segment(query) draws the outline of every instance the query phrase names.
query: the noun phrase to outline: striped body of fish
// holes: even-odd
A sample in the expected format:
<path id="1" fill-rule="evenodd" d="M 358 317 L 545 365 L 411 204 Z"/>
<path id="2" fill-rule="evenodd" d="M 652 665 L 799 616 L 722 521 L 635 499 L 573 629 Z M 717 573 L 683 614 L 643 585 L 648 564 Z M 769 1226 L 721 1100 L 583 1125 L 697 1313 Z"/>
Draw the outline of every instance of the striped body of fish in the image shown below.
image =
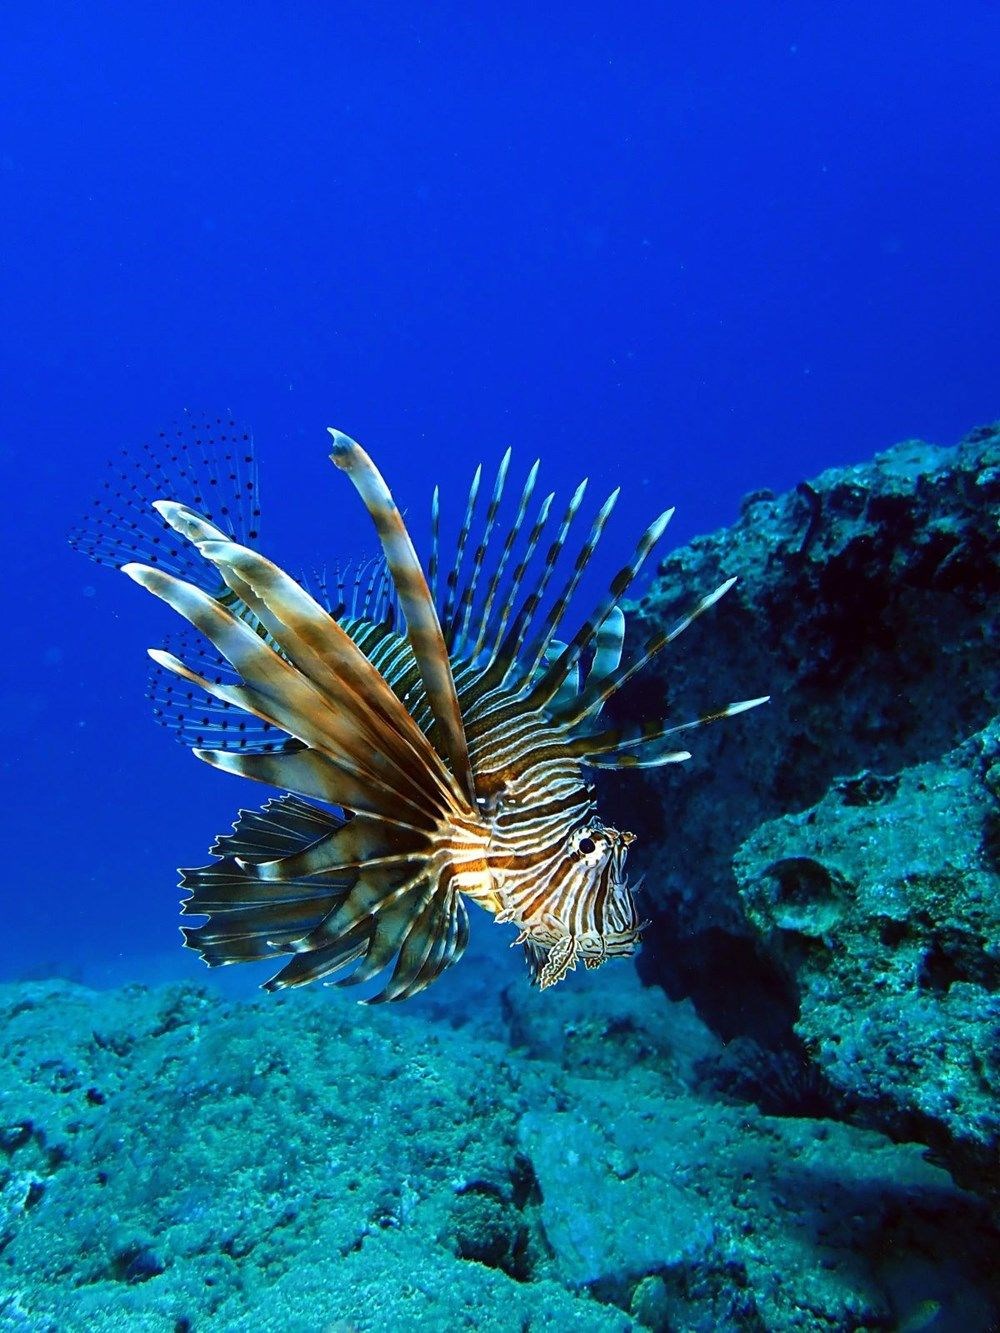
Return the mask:
<path id="1" fill-rule="evenodd" d="M 505 455 L 481 518 L 477 468 L 456 550 L 441 580 L 438 494 L 433 499 L 431 555 L 425 574 L 389 488 L 360 444 L 332 429 L 332 460 L 354 484 L 375 525 L 383 557 L 337 582 L 296 580 L 253 549 L 258 518 L 256 470 L 249 434 L 224 420 L 189 423 L 113 468 L 106 489 L 72 542 L 94 560 L 117 567 L 175 609 L 198 633 L 177 652 L 155 649 L 151 692 L 157 716 L 207 764 L 282 790 L 215 841 L 210 865 L 182 871 L 183 913 L 208 919 L 184 930 L 185 941 L 211 966 L 280 957 L 286 960 L 265 988 L 294 986 L 339 974 L 339 984 L 363 983 L 392 968 L 377 1000 L 402 1000 L 419 992 L 462 955 L 468 939 L 467 900 L 517 929 L 532 980 L 544 989 L 582 962 L 590 968 L 635 951 L 642 927 L 624 867 L 632 835 L 601 823 L 587 769 L 657 766 L 688 759 L 676 735 L 759 704 L 762 698 L 729 705 L 688 722 L 602 727 L 597 720 L 605 702 L 733 585 L 729 579 L 623 665 L 624 617 L 618 605 L 670 520 L 671 510 L 654 520 L 598 605 L 569 638 L 559 638 L 575 593 L 615 504 L 616 490 L 600 508 L 573 559 L 565 553 L 587 484 L 579 485 L 559 518 L 551 494 L 534 505 L 538 463 L 520 486 L 510 526 L 498 524 L 511 455 Z"/>

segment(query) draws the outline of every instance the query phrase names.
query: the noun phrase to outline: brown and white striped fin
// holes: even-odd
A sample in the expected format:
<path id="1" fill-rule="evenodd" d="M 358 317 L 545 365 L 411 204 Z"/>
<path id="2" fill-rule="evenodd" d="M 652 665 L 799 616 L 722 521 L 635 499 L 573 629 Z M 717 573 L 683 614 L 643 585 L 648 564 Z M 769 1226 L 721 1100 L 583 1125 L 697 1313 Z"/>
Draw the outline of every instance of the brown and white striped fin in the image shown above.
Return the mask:
<path id="1" fill-rule="evenodd" d="M 351 985 L 368 981 L 395 963 L 391 976 L 375 1000 L 398 1000 L 420 991 L 463 953 L 468 937 L 467 915 L 454 884 L 440 874 L 432 853 L 435 840 L 425 832 L 380 819 L 371 823 L 363 813 L 346 820 L 292 796 L 268 803 L 261 812 L 242 813 L 233 834 L 218 838 L 212 850 L 220 859 L 211 865 L 183 871 L 182 886 L 192 891 L 182 912 L 210 917 L 203 926 L 184 929 L 185 941 L 211 965 L 293 955 L 265 985 L 268 991 L 303 985 L 358 966 L 336 984 Z M 226 754 L 226 767 L 244 757 Z"/>
<path id="2" fill-rule="evenodd" d="M 680 724 L 668 725 L 664 722 L 652 722 L 630 727 L 610 729 L 600 733 L 574 737 L 566 742 L 567 752 L 577 756 L 592 767 L 651 767 L 666 763 L 677 762 L 690 757 L 686 752 L 672 752 L 656 744 L 668 737 L 699 728 L 753 709 L 769 701 L 770 695 L 736 702 L 713 710 Z M 604 756 L 613 756 L 619 763 L 601 762 Z"/>
<path id="3" fill-rule="evenodd" d="M 492 660 L 496 657 L 522 588 L 546 525 L 555 497 L 554 493 L 550 493 L 543 499 L 529 534 L 526 546 L 512 573 L 510 587 L 506 592 L 495 627 L 484 621 L 474 649 L 475 654 L 484 649 Z M 492 581 L 487 596 L 490 607 L 496 591 Z"/>
<path id="4" fill-rule="evenodd" d="M 379 671 L 375 669 L 348 634 L 318 603 L 281 569 L 256 552 L 232 542 L 218 540 L 213 529 L 184 507 L 159 503 L 160 512 L 183 535 L 196 542 L 202 555 L 216 565 L 228 585 L 236 592 L 280 647 L 294 660 L 297 668 L 318 690 L 336 700 L 339 709 L 347 711 L 362 738 L 367 737 L 376 748 L 390 736 L 390 750 L 400 763 L 405 761 L 404 750 L 410 750 L 417 763 L 428 766 L 446 786 L 452 782 L 433 747 L 420 732 Z M 456 787 L 457 799 L 464 799 Z"/>
<path id="5" fill-rule="evenodd" d="M 450 653 L 461 653 L 464 648 L 479 579 L 494 529 L 503 494 L 512 451 L 509 447 L 501 459 L 490 500 L 487 509 L 482 533 L 477 542 L 470 575 L 459 599 L 453 622 L 445 621 L 445 637 Z"/>
<path id="6" fill-rule="evenodd" d="M 514 665 L 528 635 L 535 615 L 545 595 L 575 517 L 582 503 L 588 483 L 586 477 L 574 491 L 555 536 L 548 549 L 535 587 L 528 595 L 503 639 L 498 638 L 504 627 L 502 623 L 494 640 L 489 662 L 482 674 L 478 689 L 487 691 L 502 683 Z M 513 604 L 514 596 L 508 599 Z"/>
<path id="7" fill-rule="evenodd" d="M 702 598 L 668 630 L 650 639 L 639 656 L 630 665 L 599 674 L 593 670 L 586 688 L 573 708 L 560 715 L 560 720 L 570 726 L 576 725 L 585 718 L 600 711 L 604 703 L 647 666 L 654 657 L 678 638 L 691 623 L 721 599 L 736 583 L 736 578 L 730 578 Z"/>
<path id="8" fill-rule="evenodd" d="M 556 633 L 567 611 L 581 579 L 597 547 L 620 493 L 620 488 L 616 488 L 607 498 L 595 518 L 586 541 L 577 555 L 570 575 L 562 591 L 553 605 L 539 633 L 534 651 L 529 652 L 524 679 L 530 679 L 541 662 L 546 647 Z"/>
<path id="9" fill-rule="evenodd" d="M 182 903 L 182 915 L 209 917 L 201 926 L 181 928 L 186 946 L 198 952 L 209 966 L 272 958 L 292 949 L 296 940 L 316 929 L 349 891 L 354 877 L 286 880 L 279 891 L 257 877 L 255 860 L 294 853 L 315 839 L 344 827 L 345 819 L 290 795 L 268 801 L 260 811 L 241 811 L 231 833 L 219 836 L 212 848 L 213 862 L 206 866 L 182 869 L 180 885 L 189 894 Z"/>
<path id="10" fill-rule="evenodd" d="M 472 527 L 482 476 L 482 465 L 478 464 L 475 470 L 469 492 L 463 522 L 458 535 L 454 559 L 448 571 L 446 578 L 447 595 L 441 619 L 443 628 L 450 626 L 456 603 L 458 586 L 466 548 Z"/>
<path id="11" fill-rule="evenodd" d="M 401 515 L 383 478 L 363 448 L 344 433 L 328 428 L 333 442 L 332 460 L 353 482 L 374 521 L 405 620 L 407 636 L 422 676 L 427 699 L 438 725 L 443 750 L 451 763 L 455 778 L 470 804 L 474 809 L 475 787 L 461 713 L 448 654 L 437 613 L 422 570 Z"/>
<path id="12" fill-rule="evenodd" d="M 674 513 L 672 508 L 660 515 L 644 532 L 629 563 L 621 569 L 612 581 L 606 596 L 569 642 L 561 655 L 532 687 L 526 701 L 526 707 L 544 708 L 557 693 L 563 681 L 584 650 L 592 641 L 614 607 L 621 600 L 641 569 L 646 559 L 661 537 Z"/>
<path id="13" fill-rule="evenodd" d="M 507 533 L 488 583 L 479 620 L 479 627 L 476 638 L 469 655 L 474 658 L 483 647 L 493 612 L 496 595 L 515 543 L 521 532 L 536 482 L 540 463 L 537 459 L 530 469 L 524 484 L 514 519 Z M 529 537 L 528 561 L 534 549 Z M 510 596 L 516 598 L 519 582 Z M 544 524 L 545 514 L 540 521 Z"/>
<path id="14" fill-rule="evenodd" d="M 246 683 L 240 686 L 220 685 L 197 674 L 169 654 L 152 652 L 155 661 L 194 682 L 212 696 L 229 701 L 287 732 L 322 754 L 351 787 L 364 793 L 366 783 L 370 785 L 369 804 L 358 808 L 390 809 L 399 800 L 434 821 L 453 805 L 453 787 L 443 766 L 409 715 L 357 648 L 329 616 L 321 613 L 334 658 L 345 664 L 343 680 L 330 672 L 320 687 L 274 650 L 254 631 L 199 588 L 147 567 L 129 565 L 123 571 L 178 611 L 224 655 Z M 372 679 L 367 701 L 349 686 L 350 676 Z M 208 542 L 207 546 L 234 544 Z"/>

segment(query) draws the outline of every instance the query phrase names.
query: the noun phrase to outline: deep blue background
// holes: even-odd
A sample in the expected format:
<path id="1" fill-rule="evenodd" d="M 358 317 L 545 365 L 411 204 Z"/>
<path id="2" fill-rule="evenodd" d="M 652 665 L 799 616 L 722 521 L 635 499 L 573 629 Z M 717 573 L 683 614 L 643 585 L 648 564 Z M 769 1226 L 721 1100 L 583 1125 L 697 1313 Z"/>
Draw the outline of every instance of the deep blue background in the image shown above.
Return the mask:
<path id="1" fill-rule="evenodd" d="M 6 4 L 0 13 L 0 113 L 3 567 L 8 645 L 3 686 L 4 860 L 3 973 L 86 967 L 89 975 L 144 975 L 158 951 L 200 976 L 195 957 L 176 952 L 174 865 L 196 860 L 240 804 L 262 795 L 201 768 L 147 720 L 143 647 L 161 639 L 167 615 L 136 589 L 67 551 L 63 535 L 92 494 L 106 456 L 189 407 L 231 408 L 254 424 L 264 465 L 265 547 L 294 564 L 372 548 L 352 494 L 325 460 L 323 427 L 334 422 L 366 441 L 412 512 L 422 512 L 433 479 L 466 481 L 470 463 L 514 443 L 523 462 L 542 453 L 549 481 L 624 483 L 622 544 L 664 503 L 678 503 L 677 537 L 733 520 L 746 489 L 787 486 L 827 465 L 860 460 L 907 434 L 948 442 L 998 412 L 1000 7 L 982 0 L 940 4 L 261 4 Z"/>

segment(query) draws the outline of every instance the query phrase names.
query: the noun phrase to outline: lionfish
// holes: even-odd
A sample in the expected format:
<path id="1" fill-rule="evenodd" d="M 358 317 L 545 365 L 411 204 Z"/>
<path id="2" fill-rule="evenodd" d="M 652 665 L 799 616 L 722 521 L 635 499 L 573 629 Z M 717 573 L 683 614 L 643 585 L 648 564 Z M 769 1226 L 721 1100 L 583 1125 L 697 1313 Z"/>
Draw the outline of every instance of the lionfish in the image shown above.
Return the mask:
<path id="1" fill-rule="evenodd" d="M 73 544 L 99 563 L 116 567 L 175 609 L 198 633 L 181 650 L 152 649 L 151 695 L 158 718 L 213 767 L 280 789 L 260 810 L 241 810 L 231 831 L 215 839 L 210 865 L 181 870 L 182 914 L 208 918 L 181 933 L 209 966 L 285 958 L 264 989 L 294 987 L 341 972 L 337 985 L 363 983 L 393 968 L 375 1002 L 404 1000 L 423 990 L 462 955 L 469 937 L 467 900 L 516 927 L 532 982 L 547 989 L 582 962 L 590 969 L 635 951 L 643 928 L 624 866 L 633 835 L 601 821 L 587 770 L 655 767 L 688 759 L 674 739 L 681 733 L 756 706 L 763 698 L 733 703 L 689 721 L 600 726 L 598 718 L 606 702 L 734 585 L 729 578 L 623 664 L 625 618 L 619 605 L 673 515 L 669 509 L 651 523 L 601 601 L 570 637 L 558 637 L 618 497 L 617 489 L 603 502 L 571 560 L 566 546 L 588 484 L 582 481 L 555 522 L 553 493 L 533 507 L 539 462 L 526 473 L 509 527 L 497 527 L 512 453 L 504 454 L 480 522 L 481 466 L 475 472 L 454 554 L 441 561 L 439 492 L 432 493 L 430 556 L 425 574 L 398 507 L 374 463 L 359 443 L 331 427 L 332 461 L 353 483 L 375 526 L 383 557 L 329 581 L 296 580 L 253 548 L 259 515 L 256 463 L 249 433 L 230 420 L 191 421 L 117 463 Z"/>

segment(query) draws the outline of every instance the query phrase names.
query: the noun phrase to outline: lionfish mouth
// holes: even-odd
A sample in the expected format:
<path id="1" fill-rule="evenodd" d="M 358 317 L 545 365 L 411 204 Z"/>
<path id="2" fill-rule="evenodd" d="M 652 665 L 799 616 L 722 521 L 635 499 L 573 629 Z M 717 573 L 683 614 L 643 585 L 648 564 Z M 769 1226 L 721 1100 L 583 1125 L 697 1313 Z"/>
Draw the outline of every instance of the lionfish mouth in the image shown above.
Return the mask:
<path id="1" fill-rule="evenodd" d="M 543 988 L 563 978 L 581 956 L 589 967 L 634 949 L 641 931 L 632 902 L 642 883 L 616 874 L 606 895 L 586 895 L 577 867 L 602 853 L 589 771 L 657 767 L 689 758 L 675 743 L 679 734 L 756 706 L 763 697 L 732 704 L 685 722 L 600 727 L 597 721 L 606 702 L 733 586 L 732 578 L 699 599 L 677 623 L 623 662 L 626 622 L 620 604 L 670 521 L 671 509 L 656 517 L 591 614 L 571 624 L 575 595 L 616 503 L 617 489 L 598 509 L 582 542 L 569 541 L 587 489 L 581 482 L 558 519 L 553 494 L 534 504 L 539 462 L 531 466 L 502 523 L 511 453 L 504 454 L 484 510 L 479 505 L 482 468 L 476 468 L 455 547 L 444 552 L 437 489 L 432 499 L 429 554 L 425 569 L 387 484 L 360 444 L 331 428 L 332 462 L 351 480 L 374 524 L 382 554 L 378 561 L 296 581 L 256 550 L 259 522 L 257 467 L 250 434 L 232 420 L 186 418 L 177 429 L 117 459 L 102 493 L 71 542 L 96 562 L 120 569 L 171 607 L 192 628 L 172 650 L 154 649 L 150 692 L 157 720 L 212 767 L 280 789 L 257 810 L 242 810 L 231 830 L 214 840 L 210 864 L 182 871 L 183 915 L 206 918 L 182 934 L 209 966 L 281 958 L 267 990 L 327 979 L 353 985 L 389 973 L 375 1000 L 401 1000 L 420 992 L 463 954 L 469 936 L 467 897 L 487 905 L 499 922 L 517 920 L 531 978 Z M 517 805 L 504 809 L 505 875 L 502 899 L 493 886 L 494 791 L 516 778 Z"/>

